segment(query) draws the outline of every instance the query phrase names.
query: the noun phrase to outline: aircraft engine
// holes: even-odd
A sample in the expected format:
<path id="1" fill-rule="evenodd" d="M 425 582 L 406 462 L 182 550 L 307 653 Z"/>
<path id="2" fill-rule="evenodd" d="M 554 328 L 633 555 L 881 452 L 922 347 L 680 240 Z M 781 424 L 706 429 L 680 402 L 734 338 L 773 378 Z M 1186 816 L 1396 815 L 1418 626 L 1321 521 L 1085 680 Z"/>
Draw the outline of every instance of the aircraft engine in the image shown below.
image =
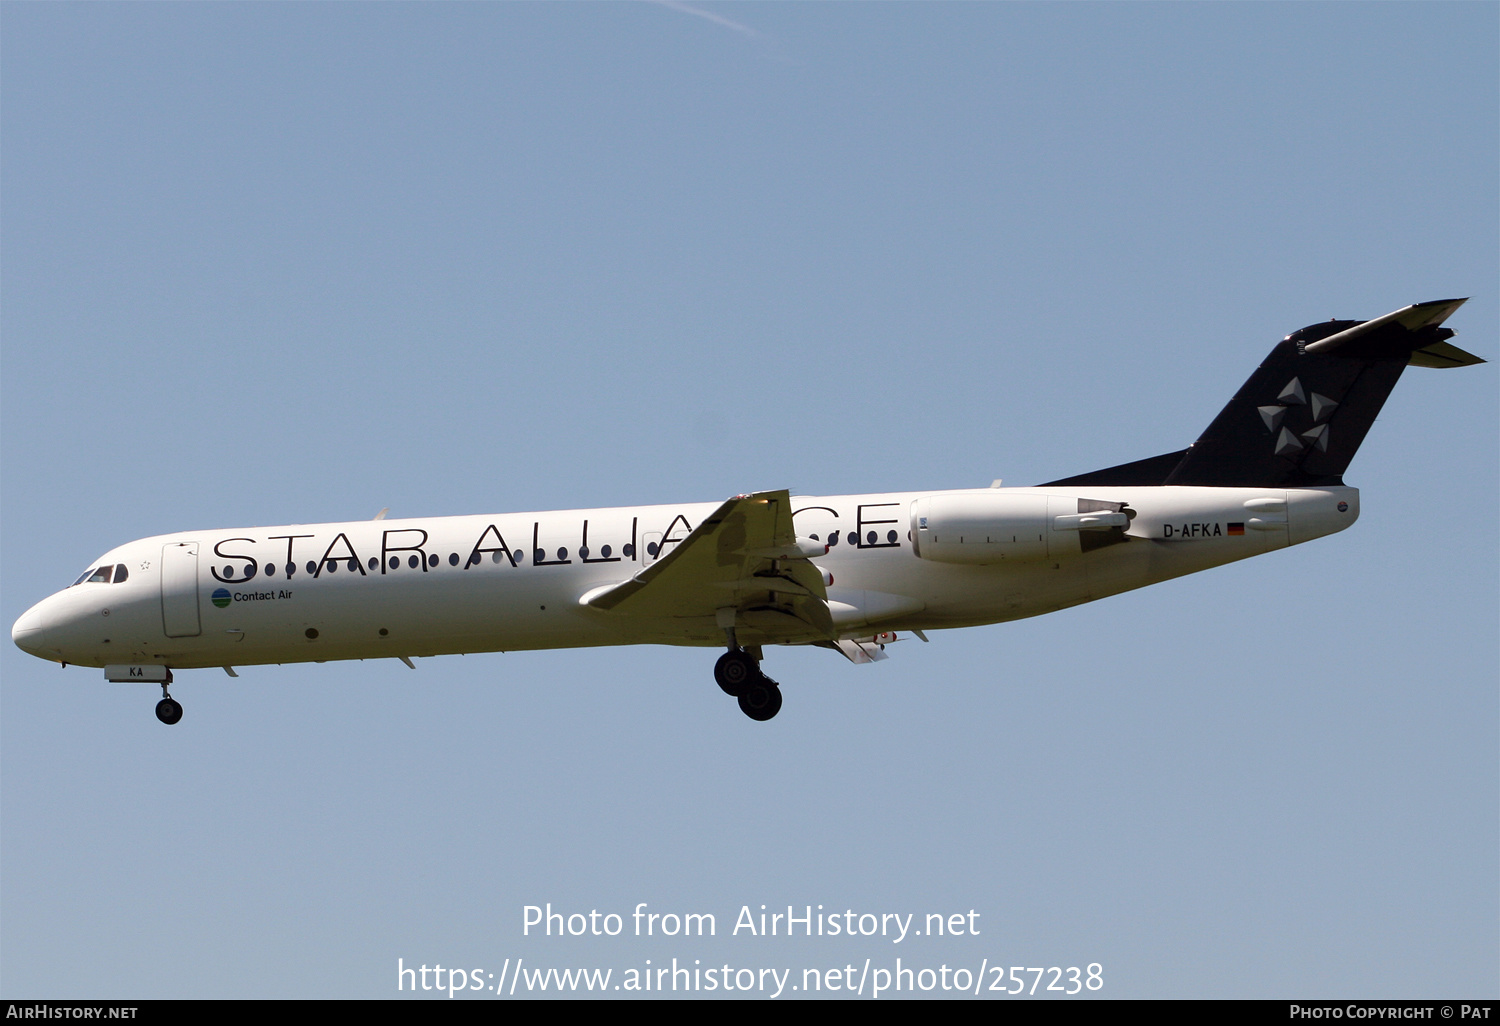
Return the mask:
<path id="1" fill-rule="evenodd" d="M 1124 540 L 1130 517 L 1123 504 L 1041 494 L 1019 494 L 996 489 L 982 492 L 938 494 L 915 499 L 910 507 L 913 550 L 918 557 L 939 562 L 979 565 L 1061 558 Z"/>

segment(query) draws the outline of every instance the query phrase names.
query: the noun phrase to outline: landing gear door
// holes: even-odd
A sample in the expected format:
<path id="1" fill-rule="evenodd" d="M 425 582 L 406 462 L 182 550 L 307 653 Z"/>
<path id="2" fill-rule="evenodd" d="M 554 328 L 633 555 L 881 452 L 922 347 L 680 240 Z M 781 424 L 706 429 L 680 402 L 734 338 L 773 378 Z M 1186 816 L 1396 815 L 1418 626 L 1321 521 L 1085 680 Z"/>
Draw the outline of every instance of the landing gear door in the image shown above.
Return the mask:
<path id="1" fill-rule="evenodd" d="M 161 570 L 161 597 L 164 631 L 167 637 L 185 637 L 198 636 L 201 632 L 198 591 L 198 542 L 171 543 L 163 547 Z"/>

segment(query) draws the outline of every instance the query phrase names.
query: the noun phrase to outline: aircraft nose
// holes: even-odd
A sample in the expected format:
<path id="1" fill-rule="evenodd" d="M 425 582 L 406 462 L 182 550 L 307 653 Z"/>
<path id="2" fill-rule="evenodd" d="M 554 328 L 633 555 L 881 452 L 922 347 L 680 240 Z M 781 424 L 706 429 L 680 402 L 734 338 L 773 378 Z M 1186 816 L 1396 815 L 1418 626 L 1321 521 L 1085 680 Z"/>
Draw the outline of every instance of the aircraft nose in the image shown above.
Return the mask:
<path id="1" fill-rule="evenodd" d="M 28 653 L 39 657 L 56 661 L 56 653 L 50 649 L 49 624 L 43 609 L 45 601 L 28 609 L 15 623 L 12 628 L 12 640 L 19 648 Z"/>

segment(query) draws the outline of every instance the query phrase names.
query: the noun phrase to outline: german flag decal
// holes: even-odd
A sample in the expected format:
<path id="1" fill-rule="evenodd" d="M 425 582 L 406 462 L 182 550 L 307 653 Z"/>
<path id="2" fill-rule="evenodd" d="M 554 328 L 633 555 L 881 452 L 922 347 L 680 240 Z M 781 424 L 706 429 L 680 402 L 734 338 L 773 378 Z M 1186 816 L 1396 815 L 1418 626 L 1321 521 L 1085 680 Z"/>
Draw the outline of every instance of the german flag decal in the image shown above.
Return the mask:
<path id="1" fill-rule="evenodd" d="M 1244 522 L 1232 522 L 1227 525 L 1227 533 L 1231 536 L 1244 536 Z"/>

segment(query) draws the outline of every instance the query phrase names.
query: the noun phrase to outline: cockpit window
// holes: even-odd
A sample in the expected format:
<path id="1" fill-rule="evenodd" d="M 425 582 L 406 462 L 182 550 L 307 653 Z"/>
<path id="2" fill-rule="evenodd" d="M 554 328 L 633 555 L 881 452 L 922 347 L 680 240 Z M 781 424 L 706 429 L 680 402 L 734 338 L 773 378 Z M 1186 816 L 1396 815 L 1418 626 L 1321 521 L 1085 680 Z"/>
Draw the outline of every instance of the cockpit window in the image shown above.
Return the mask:
<path id="1" fill-rule="evenodd" d="M 84 583 L 121 583 L 127 580 L 129 576 L 129 571 L 124 563 L 111 566 L 107 565 L 85 571 L 70 587 L 77 586 Z"/>

